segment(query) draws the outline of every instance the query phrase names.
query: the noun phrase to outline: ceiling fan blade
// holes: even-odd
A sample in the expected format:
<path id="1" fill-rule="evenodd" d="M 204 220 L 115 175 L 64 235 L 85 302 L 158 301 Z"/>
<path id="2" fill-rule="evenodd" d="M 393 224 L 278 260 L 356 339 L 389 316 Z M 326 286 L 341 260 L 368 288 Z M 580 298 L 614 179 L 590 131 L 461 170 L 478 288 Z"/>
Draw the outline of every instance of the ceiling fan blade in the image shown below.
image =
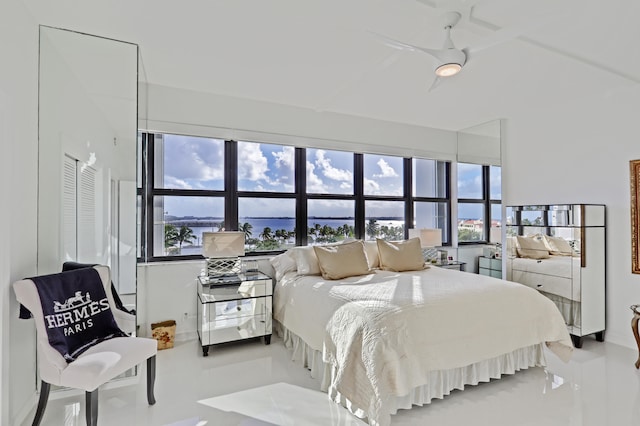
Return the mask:
<path id="1" fill-rule="evenodd" d="M 550 15 L 542 19 L 533 19 L 519 25 L 511 26 L 502 28 L 496 27 L 483 21 L 477 21 L 473 22 L 495 31 L 481 40 L 463 49 L 462 50 L 468 59 L 472 56 L 481 51 L 506 42 L 513 40 L 536 29 L 558 21 L 563 21 L 567 18 L 565 13 Z"/>
<path id="2" fill-rule="evenodd" d="M 432 91 L 440 85 L 443 79 L 441 77 L 437 76 L 436 76 L 433 81 L 427 92 L 431 92 Z"/>
<path id="3" fill-rule="evenodd" d="M 439 55 L 442 50 L 425 48 L 400 41 L 381 34 L 367 30 L 368 33 L 381 40 L 385 44 L 390 47 L 401 50 L 418 51 L 429 54 L 431 56 L 439 60 Z"/>

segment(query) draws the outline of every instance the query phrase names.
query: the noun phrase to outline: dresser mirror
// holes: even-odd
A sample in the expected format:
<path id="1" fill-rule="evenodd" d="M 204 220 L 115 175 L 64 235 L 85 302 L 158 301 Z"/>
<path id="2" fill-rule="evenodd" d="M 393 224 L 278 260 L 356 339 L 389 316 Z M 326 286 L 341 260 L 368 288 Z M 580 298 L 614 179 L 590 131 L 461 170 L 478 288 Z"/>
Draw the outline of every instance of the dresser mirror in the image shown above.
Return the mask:
<path id="1" fill-rule="evenodd" d="M 563 316 L 576 347 L 582 346 L 582 336 L 594 334 L 597 340 L 603 341 L 605 328 L 605 294 L 606 266 L 605 243 L 606 207 L 602 205 L 570 204 L 534 205 L 510 206 L 506 208 L 506 258 L 507 279 L 532 287 L 553 301 Z"/>
<path id="2" fill-rule="evenodd" d="M 38 271 L 39 275 L 60 272 L 64 261 L 108 265 L 111 269 L 112 280 L 121 295 L 133 295 L 124 299 L 127 305 L 135 304 L 137 244 L 136 219 L 136 168 L 138 47 L 134 44 L 56 28 L 40 26 L 39 74 L 39 156 L 38 179 Z"/>

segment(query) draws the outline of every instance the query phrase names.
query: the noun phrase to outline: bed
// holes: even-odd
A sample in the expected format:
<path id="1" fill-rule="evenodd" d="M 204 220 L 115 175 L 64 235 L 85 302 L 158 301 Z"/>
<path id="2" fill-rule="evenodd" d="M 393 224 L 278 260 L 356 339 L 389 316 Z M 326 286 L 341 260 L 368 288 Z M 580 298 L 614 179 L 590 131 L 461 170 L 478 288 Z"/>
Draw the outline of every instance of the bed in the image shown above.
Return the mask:
<path id="1" fill-rule="evenodd" d="M 321 276 L 279 267 L 274 263 L 278 277 L 274 294 L 274 318 L 287 346 L 293 349 L 293 357 L 311 370 L 312 376 L 321 378 L 321 387 L 330 397 L 373 425 L 387 426 L 396 410 L 429 403 L 434 398 L 441 398 L 455 389 L 459 389 L 531 367 L 545 365 L 544 344 L 564 360 L 569 360 L 573 347 L 562 316 L 552 302 L 527 286 L 489 277 L 435 267 L 403 272 L 374 269 L 369 273 L 337 279 L 327 279 Z"/>

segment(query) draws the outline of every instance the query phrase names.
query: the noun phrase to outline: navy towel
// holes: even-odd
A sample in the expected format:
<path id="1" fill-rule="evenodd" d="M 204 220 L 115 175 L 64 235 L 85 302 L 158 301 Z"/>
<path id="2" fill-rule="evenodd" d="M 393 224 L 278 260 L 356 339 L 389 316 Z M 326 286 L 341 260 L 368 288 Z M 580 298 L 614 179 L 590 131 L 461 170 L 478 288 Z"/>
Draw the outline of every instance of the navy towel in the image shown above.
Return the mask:
<path id="1" fill-rule="evenodd" d="M 40 297 L 44 319 L 50 345 L 56 349 L 68 362 L 72 362 L 82 353 L 97 343 L 116 337 L 127 337 L 125 333 L 120 330 L 113 316 L 99 273 L 93 267 L 54 274 L 30 278 L 34 282 Z"/>

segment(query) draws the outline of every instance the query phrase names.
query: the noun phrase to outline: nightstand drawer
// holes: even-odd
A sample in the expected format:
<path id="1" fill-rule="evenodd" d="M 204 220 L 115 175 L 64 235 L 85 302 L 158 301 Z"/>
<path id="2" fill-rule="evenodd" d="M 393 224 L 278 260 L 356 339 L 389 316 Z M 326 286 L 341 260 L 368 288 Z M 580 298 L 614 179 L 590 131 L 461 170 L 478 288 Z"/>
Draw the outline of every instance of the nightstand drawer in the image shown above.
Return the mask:
<path id="1" fill-rule="evenodd" d="M 255 316 L 221 319 L 204 323 L 202 330 L 202 345 L 208 345 L 256 337 L 271 334 L 272 330 L 272 321 L 270 313 L 267 315 L 255 315 Z"/>
<path id="2" fill-rule="evenodd" d="M 202 308 L 203 321 L 214 321 L 235 318 L 258 315 L 263 315 L 271 312 L 272 308 L 272 297 L 261 297 L 259 298 L 248 298 L 204 304 Z"/>
<path id="3" fill-rule="evenodd" d="M 479 257 L 479 267 L 488 269 L 501 270 L 502 268 L 502 264 L 501 259 L 497 259 L 484 257 L 480 256 L 482 257 Z"/>
<path id="4" fill-rule="evenodd" d="M 245 281 L 241 283 L 234 284 L 216 285 L 203 286 L 201 292 L 202 302 L 206 303 L 233 300 L 241 298 L 250 298 L 255 297 L 268 296 L 272 294 L 272 284 L 271 280 L 257 280 L 255 281 Z"/>

